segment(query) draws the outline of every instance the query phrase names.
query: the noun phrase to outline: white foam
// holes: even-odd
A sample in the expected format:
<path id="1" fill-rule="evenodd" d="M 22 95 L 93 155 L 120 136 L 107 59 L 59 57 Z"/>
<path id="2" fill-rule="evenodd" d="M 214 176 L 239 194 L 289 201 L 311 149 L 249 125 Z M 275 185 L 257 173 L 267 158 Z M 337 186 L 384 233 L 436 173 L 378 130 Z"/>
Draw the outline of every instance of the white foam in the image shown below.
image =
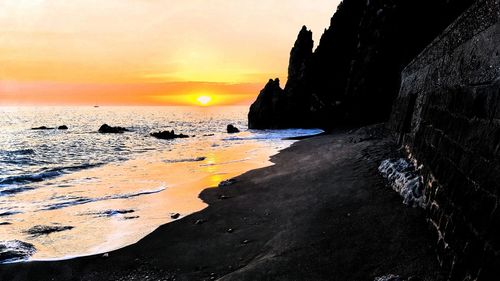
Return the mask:
<path id="1" fill-rule="evenodd" d="M 419 175 L 418 171 L 413 164 L 406 159 L 401 158 L 399 159 L 392 159 L 384 160 L 380 165 L 378 169 L 381 174 L 388 180 L 392 188 L 396 191 L 404 198 L 403 203 L 415 207 L 419 207 L 426 208 L 426 197 L 424 191 L 423 177 Z"/>
<path id="2" fill-rule="evenodd" d="M 0 241 L 0 263 L 12 263 L 16 262 L 25 261 L 29 259 L 36 251 L 35 247 L 32 244 L 17 240 L 11 240 L 9 241 Z"/>
<path id="3" fill-rule="evenodd" d="M 320 129 L 284 129 L 280 130 L 249 130 L 247 134 L 244 133 L 222 139 L 226 141 L 239 140 L 280 140 L 282 139 L 293 138 L 311 136 L 317 135 L 323 133 L 324 131 Z"/>

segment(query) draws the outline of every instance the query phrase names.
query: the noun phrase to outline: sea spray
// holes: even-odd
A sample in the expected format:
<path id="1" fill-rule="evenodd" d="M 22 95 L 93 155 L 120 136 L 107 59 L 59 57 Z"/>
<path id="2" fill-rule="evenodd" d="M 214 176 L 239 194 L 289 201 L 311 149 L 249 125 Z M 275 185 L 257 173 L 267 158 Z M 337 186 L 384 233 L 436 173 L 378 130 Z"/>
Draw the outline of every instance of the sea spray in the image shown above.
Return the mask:
<path id="1" fill-rule="evenodd" d="M 167 188 L 163 186 L 159 188 L 152 190 L 145 190 L 134 193 L 120 194 L 112 195 L 101 197 L 96 198 L 80 197 L 67 197 L 64 201 L 49 205 L 45 205 L 40 211 L 54 210 L 79 205 L 101 201 L 113 200 L 122 199 L 127 199 L 140 196 L 147 195 L 155 194 L 163 191 Z"/>
<path id="2" fill-rule="evenodd" d="M 32 244 L 17 240 L 12 240 L 8 241 L 0 241 L 0 264 L 5 263 L 10 263 L 28 260 L 36 251 L 35 247 Z"/>
<path id="3" fill-rule="evenodd" d="M 404 198 L 403 203 L 414 207 L 419 207 L 426 208 L 426 199 L 424 191 L 423 177 L 419 175 L 418 170 L 409 160 L 402 158 L 398 159 L 392 159 L 384 160 L 380 165 L 378 169 L 382 176 L 388 180 L 392 188 L 400 194 Z"/>

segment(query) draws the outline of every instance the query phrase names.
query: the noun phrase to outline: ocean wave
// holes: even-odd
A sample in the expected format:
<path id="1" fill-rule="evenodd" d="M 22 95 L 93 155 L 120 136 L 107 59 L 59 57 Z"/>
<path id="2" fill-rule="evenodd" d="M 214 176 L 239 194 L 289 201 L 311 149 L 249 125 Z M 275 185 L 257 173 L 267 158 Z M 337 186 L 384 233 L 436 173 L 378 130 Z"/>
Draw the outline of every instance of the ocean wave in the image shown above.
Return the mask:
<path id="1" fill-rule="evenodd" d="M 234 163 L 243 162 L 250 160 L 252 158 L 247 157 L 245 158 L 234 160 L 224 162 L 212 163 L 202 164 L 199 166 L 203 167 L 214 166 L 221 165 L 225 165 Z"/>
<path id="2" fill-rule="evenodd" d="M 110 209 L 108 210 L 101 211 L 95 212 L 89 212 L 81 214 L 82 215 L 89 215 L 99 217 L 110 217 L 128 214 L 133 213 L 136 211 L 133 209 Z"/>
<path id="3" fill-rule="evenodd" d="M 205 157 L 199 157 L 195 158 L 189 158 L 181 159 L 165 160 L 162 162 L 169 163 L 173 163 L 190 162 L 198 162 L 203 161 L 207 158 Z"/>
<path id="4" fill-rule="evenodd" d="M 0 186 L 6 185 L 19 184 L 24 184 L 43 181 L 45 180 L 54 178 L 67 173 L 82 170 L 96 167 L 103 164 L 83 164 L 81 165 L 69 166 L 57 167 L 48 169 L 37 173 L 20 175 L 10 176 L 0 179 Z"/>
<path id="5" fill-rule="evenodd" d="M 90 203 L 99 201 L 100 200 L 84 197 L 78 197 L 80 198 L 70 199 L 70 200 L 44 206 L 41 210 L 53 210 L 60 209 L 68 207 Z"/>
<path id="6" fill-rule="evenodd" d="M 32 149 L 22 149 L 18 150 L 0 150 L 0 154 L 13 155 L 29 155 L 34 154 L 34 150 Z"/>
<path id="7" fill-rule="evenodd" d="M 0 163 L 3 164 L 9 165 L 26 166 L 35 166 L 39 164 L 35 162 L 34 161 L 34 160 L 28 157 L 24 158 L 16 158 L 4 160 L 0 160 Z"/>
<path id="8" fill-rule="evenodd" d="M 0 212 L 0 217 L 11 216 L 16 214 L 23 213 L 19 211 L 6 211 L 4 212 Z"/>
<path id="9" fill-rule="evenodd" d="M 47 235 L 56 232 L 60 232 L 70 230 L 74 228 L 74 226 L 70 226 L 48 225 L 36 225 L 25 231 L 23 232 L 30 235 L 33 237 L 41 236 L 43 235 Z"/>
<path id="10" fill-rule="evenodd" d="M 140 196 L 153 194 L 161 192 L 165 190 L 165 187 L 163 187 L 153 190 L 146 190 L 133 193 L 122 194 L 112 195 L 101 197 L 96 198 L 80 197 L 75 197 L 65 198 L 68 200 L 52 204 L 46 205 L 39 211 L 44 211 L 60 209 L 73 206 L 91 203 L 101 201 L 114 200 L 123 199 L 127 199 Z"/>
<path id="11" fill-rule="evenodd" d="M 33 149 L 20 149 L 18 150 L 0 150 L 0 164 L 6 164 L 8 168 L 10 165 L 21 166 L 30 166 L 34 165 L 36 161 L 33 160 L 35 152 Z"/>
<path id="12" fill-rule="evenodd" d="M 0 196 L 4 196 L 11 195 L 22 192 L 35 189 L 32 187 L 23 186 L 11 185 L 7 186 L 3 185 L 0 185 Z"/>
<path id="13" fill-rule="evenodd" d="M 29 260 L 28 259 L 36 252 L 36 248 L 32 244 L 25 242 L 17 240 L 12 240 L 8 241 L 0 241 L 0 263 L 10 263 Z"/>
<path id="14" fill-rule="evenodd" d="M 312 136 L 324 133 L 324 131 L 320 129 L 286 129 L 282 130 L 262 130 L 254 131 L 250 130 L 251 134 L 241 134 L 221 139 L 227 141 L 252 140 L 272 140 L 293 138 L 300 137 Z"/>
<path id="15" fill-rule="evenodd" d="M 48 171 L 46 172 L 42 172 L 34 174 L 19 175 L 13 176 L 9 176 L 0 180 L 0 184 L 2 185 L 17 184 L 23 184 L 27 183 L 38 182 L 58 176 L 64 173 L 61 171 Z"/>
<path id="16" fill-rule="evenodd" d="M 388 159 L 383 161 L 380 165 L 378 169 L 382 176 L 388 180 L 392 188 L 402 196 L 404 200 L 403 203 L 414 207 L 420 206 L 425 209 L 426 205 L 426 196 L 424 190 L 423 177 L 419 174 L 419 170 L 409 160 L 402 158 L 398 159 Z"/>

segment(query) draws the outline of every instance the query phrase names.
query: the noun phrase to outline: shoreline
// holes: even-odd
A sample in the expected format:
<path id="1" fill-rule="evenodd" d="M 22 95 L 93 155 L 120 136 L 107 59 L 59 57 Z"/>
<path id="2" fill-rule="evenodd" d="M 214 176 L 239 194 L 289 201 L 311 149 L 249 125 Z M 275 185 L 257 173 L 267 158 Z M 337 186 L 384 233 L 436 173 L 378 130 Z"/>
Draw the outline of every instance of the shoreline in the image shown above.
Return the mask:
<path id="1" fill-rule="evenodd" d="M 270 158 L 274 165 L 250 171 L 236 177 L 237 182 L 228 186 L 204 189 L 199 196 L 209 207 L 181 219 L 161 226 L 138 242 L 109 253 L 107 257 L 96 255 L 60 261 L 37 261 L 0 265 L 0 280 L 251 280 L 372 280 L 378 276 L 397 274 L 403 277 L 417 276 L 422 280 L 439 280 L 439 269 L 424 216 L 424 211 L 404 206 L 401 198 L 386 185 L 377 170 L 380 161 L 396 155 L 394 143 L 382 134 L 380 127 L 370 127 L 351 132 L 345 132 L 308 138 L 295 143 Z"/>
<path id="2" fill-rule="evenodd" d="M 19 240 L 31 244 L 37 250 L 28 261 L 54 261 L 94 255 L 116 250 L 135 243 L 160 226 L 182 217 L 201 210 L 207 206 L 199 197 L 202 190 L 208 187 L 216 186 L 222 181 L 234 177 L 250 170 L 272 165 L 268 158 L 293 143 L 289 141 L 260 141 L 246 140 L 242 141 L 222 140 L 226 133 L 208 138 L 195 138 L 177 143 L 170 144 L 171 149 L 147 152 L 122 162 L 109 163 L 93 169 L 76 171 L 46 181 L 40 184 L 43 188 L 18 194 L 12 202 L 33 202 L 36 197 L 40 204 L 33 203 L 9 218 L 12 223 L 0 228 L 0 237 L 5 241 Z M 69 226 L 67 231 L 55 231 L 48 235 L 29 236 L 26 231 L 35 225 L 46 226 L 58 225 Z M 49 207 L 41 212 L 37 211 L 44 206 L 55 206 L 51 211 Z M 60 185 L 65 185 L 64 189 L 56 188 Z M 0 255 L 1 260 L 7 255 Z M 247 137 L 251 134 L 241 134 Z"/>

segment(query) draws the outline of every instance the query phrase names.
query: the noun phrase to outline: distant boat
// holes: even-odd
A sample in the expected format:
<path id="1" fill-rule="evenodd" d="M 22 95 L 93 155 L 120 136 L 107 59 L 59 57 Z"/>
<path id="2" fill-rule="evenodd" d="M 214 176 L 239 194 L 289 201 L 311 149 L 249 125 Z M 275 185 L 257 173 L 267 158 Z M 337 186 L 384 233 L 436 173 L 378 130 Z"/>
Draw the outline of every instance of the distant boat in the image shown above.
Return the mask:
<path id="1" fill-rule="evenodd" d="M 98 108 L 99 106 L 98 105 L 94 105 L 94 108 Z"/>

